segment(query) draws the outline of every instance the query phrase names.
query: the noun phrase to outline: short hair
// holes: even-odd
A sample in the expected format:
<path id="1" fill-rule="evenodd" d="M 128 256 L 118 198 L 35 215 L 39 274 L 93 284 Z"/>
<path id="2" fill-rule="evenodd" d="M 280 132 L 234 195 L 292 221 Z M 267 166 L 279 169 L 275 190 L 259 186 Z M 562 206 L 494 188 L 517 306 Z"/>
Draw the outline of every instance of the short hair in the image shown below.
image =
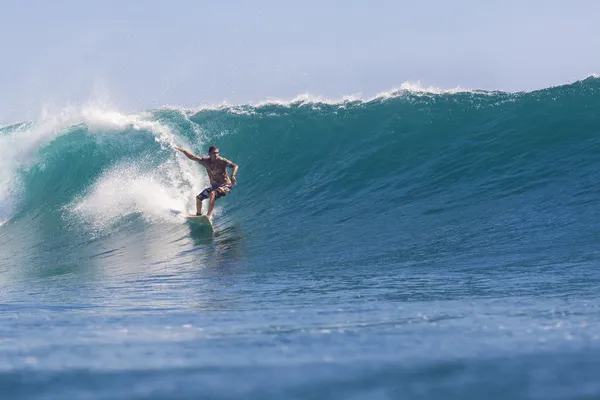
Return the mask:
<path id="1" fill-rule="evenodd" d="M 213 152 L 218 149 L 216 146 L 213 145 L 209 147 L 208 152 L 209 154 Z"/>

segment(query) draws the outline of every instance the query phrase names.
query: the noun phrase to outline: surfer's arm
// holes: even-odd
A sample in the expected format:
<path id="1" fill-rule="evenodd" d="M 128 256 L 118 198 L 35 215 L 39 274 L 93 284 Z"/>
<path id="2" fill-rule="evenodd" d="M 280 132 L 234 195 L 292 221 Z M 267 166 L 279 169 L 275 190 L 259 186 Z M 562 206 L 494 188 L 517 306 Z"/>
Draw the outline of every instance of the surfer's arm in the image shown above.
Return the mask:
<path id="1" fill-rule="evenodd" d="M 226 160 L 227 166 L 233 168 L 231 178 L 233 184 L 235 185 L 236 183 L 236 175 L 238 171 L 238 165 L 228 160 Z"/>
<path id="2" fill-rule="evenodd" d="M 200 162 L 201 161 L 202 161 L 200 157 L 198 157 L 195 155 L 182 148 L 179 147 L 175 147 L 175 149 L 181 152 L 188 158 L 192 160 Z"/>
<path id="3" fill-rule="evenodd" d="M 237 164 L 230 162 L 229 166 L 233 169 L 232 172 L 232 178 L 233 176 L 234 178 L 237 173 L 239 168 Z"/>

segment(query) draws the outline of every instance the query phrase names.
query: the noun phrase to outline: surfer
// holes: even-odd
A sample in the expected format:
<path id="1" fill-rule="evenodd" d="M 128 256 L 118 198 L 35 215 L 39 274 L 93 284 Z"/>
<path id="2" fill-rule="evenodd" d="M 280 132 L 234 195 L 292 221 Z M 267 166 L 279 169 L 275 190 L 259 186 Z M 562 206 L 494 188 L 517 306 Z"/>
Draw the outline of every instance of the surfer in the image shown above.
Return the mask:
<path id="1" fill-rule="evenodd" d="M 215 201 L 219 198 L 227 195 L 231 191 L 232 185 L 236 185 L 236 174 L 238 170 L 238 165 L 224 158 L 219 156 L 219 149 L 215 146 L 210 146 L 208 150 L 209 157 L 199 157 L 179 147 L 174 148 L 181 152 L 189 159 L 196 161 L 206 169 L 211 186 L 203 190 L 196 198 L 196 215 L 201 216 L 202 200 L 209 198 L 210 200 L 207 216 L 210 220 L 213 210 Z M 233 170 L 230 178 L 226 167 L 232 168 Z"/>

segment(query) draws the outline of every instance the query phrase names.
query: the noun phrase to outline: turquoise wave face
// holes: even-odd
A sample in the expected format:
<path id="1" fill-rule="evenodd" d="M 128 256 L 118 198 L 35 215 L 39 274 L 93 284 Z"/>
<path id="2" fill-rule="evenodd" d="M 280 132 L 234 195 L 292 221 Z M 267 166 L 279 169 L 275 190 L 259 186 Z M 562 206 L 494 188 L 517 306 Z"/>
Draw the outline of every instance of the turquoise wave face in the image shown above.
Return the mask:
<path id="1" fill-rule="evenodd" d="M 225 236 L 241 230 L 258 238 L 264 248 L 288 248 L 326 258 L 333 254 L 350 259 L 385 254 L 408 257 L 435 252 L 475 251 L 481 246 L 499 246 L 521 239 L 533 246 L 549 239 L 539 229 L 559 229 L 566 234 L 565 245 L 592 238 L 595 231 L 582 220 L 596 216 L 591 204 L 598 199 L 597 180 L 599 139 L 600 79 L 590 78 L 573 84 L 528 93 L 464 92 L 439 94 L 404 92 L 371 100 L 334 103 L 303 102 L 218 108 L 189 113 L 183 110 L 163 109 L 141 114 L 127 115 L 93 109 L 79 110 L 55 120 L 3 127 L 0 133 L 2 160 L 0 211 L 4 234 L 27 236 L 37 228 L 39 242 L 79 243 L 125 231 L 123 240 L 139 240 L 139 235 L 159 229 L 152 240 L 164 241 L 164 227 L 182 223 L 171 216 L 169 209 L 194 210 L 194 196 L 208 183 L 202 169 L 173 150 L 177 144 L 203 155 L 212 143 L 220 147 L 221 155 L 239 164 L 238 184 L 232 194 L 218 203 L 216 220 Z"/>

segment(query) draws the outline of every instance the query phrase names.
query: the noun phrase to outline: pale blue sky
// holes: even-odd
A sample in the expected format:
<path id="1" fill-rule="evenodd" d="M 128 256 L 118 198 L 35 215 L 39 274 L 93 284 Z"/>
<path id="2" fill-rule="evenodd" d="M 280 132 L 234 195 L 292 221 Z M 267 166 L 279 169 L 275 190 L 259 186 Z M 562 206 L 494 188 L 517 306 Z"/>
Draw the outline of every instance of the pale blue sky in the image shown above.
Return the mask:
<path id="1" fill-rule="evenodd" d="M 293 2 L 281 0 L 230 1 L 174 0 L 166 1 L 60 0 L 50 1 L 0 0 L 0 121 L 5 123 L 37 117 L 43 104 L 54 110 L 68 104 L 79 105 L 95 99 L 109 100 L 115 107 L 128 112 L 166 105 L 196 106 L 208 104 L 257 102 L 269 98 L 290 99 L 303 92 L 332 99 L 351 94 L 361 94 L 366 97 L 398 87 L 405 81 L 418 81 L 425 87 L 518 90 L 527 90 L 570 82 L 600 71 L 600 0 L 545 1 L 531 0 L 484 1 L 466 0 L 411 1 L 391 0 L 347 1 L 309 0 Z"/>

